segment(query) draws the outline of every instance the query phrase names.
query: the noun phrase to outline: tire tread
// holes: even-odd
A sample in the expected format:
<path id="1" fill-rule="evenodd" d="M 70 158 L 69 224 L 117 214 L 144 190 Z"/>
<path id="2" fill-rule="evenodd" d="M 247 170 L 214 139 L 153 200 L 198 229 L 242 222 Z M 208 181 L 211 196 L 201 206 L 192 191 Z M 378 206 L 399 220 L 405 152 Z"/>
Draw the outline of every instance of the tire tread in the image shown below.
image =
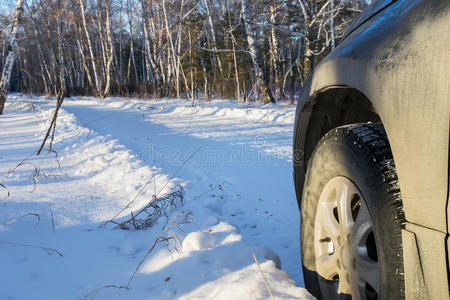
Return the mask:
<path id="1" fill-rule="evenodd" d="M 394 299 L 405 299 L 404 282 L 403 252 L 401 235 L 401 231 L 405 222 L 402 200 L 398 178 L 393 156 L 390 147 L 389 141 L 382 123 L 364 123 L 362 124 L 354 124 L 342 126 L 331 130 L 323 136 L 316 146 L 311 158 L 313 158 L 317 150 L 328 142 L 339 139 L 343 141 L 357 152 L 362 154 L 366 159 L 369 166 L 368 172 L 370 172 L 378 183 L 380 198 L 384 199 L 380 207 L 380 213 L 390 218 L 392 226 L 396 228 L 387 234 L 393 240 L 389 245 L 391 253 L 385 258 L 389 265 L 396 269 L 392 271 L 397 282 L 396 286 L 400 287 Z M 393 299 L 389 292 L 387 299 Z M 318 287 L 311 286 L 314 290 Z M 316 296 L 321 294 L 316 291 Z"/>

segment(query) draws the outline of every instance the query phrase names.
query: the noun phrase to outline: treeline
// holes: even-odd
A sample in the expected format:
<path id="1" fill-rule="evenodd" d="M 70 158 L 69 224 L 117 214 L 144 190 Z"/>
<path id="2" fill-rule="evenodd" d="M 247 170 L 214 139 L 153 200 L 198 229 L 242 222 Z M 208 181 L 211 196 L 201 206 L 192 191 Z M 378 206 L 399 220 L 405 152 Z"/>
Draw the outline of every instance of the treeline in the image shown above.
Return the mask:
<path id="1" fill-rule="evenodd" d="M 235 98 L 242 101 L 252 98 L 260 99 L 266 103 L 280 99 L 294 100 L 305 79 L 314 67 L 336 44 L 343 35 L 350 22 L 356 18 L 368 1 L 363 0 L 28 0 L 24 3 L 18 39 L 17 55 L 11 78 L 11 90 L 29 93 L 56 95 L 94 95 L 100 97 L 111 95 L 134 95 L 160 97 L 210 98 L 215 97 Z M 13 19 L 9 16 L 0 16 L 0 71 L 3 67 L 10 44 L 10 29 Z"/>

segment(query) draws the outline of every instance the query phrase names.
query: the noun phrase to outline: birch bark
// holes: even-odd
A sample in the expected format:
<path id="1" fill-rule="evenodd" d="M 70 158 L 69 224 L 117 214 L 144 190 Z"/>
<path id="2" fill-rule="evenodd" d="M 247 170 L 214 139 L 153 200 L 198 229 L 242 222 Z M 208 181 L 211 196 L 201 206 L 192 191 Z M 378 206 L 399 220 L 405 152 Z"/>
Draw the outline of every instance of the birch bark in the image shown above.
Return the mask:
<path id="1" fill-rule="evenodd" d="M 3 113 L 4 107 L 6 100 L 7 93 L 8 93 L 11 75 L 12 70 L 17 54 L 16 52 L 18 44 L 18 37 L 19 29 L 21 21 L 21 16 L 23 12 L 23 0 L 17 0 L 16 8 L 14 16 L 14 21 L 12 25 L 11 32 L 10 45 L 8 50 L 8 54 L 3 68 L 2 75 L 0 83 L 0 115 L 4 114 Z"/>
<path id="2" fill-rule="evenodd" d="M 241 0 L 242 8 L 242 12 L 245 25 L 246 32 L 250 55 L 252 59 L 257 84 L 261 91 L 262 102 L 266 104 L 274 101 L 271 91 L 268 85 L 268 82 L 263 70 L 262 62 L 260 52 L 256 44 L 255 34 L 255 30 L 252 21 L 251 16 L 251 12 L 250 7 L 247 0 Z"/>
<path id="3" fill-rule="evenodd" d="M 106 85 L 102 95 L 103 98 L 110 93 L 111 85 L 111 69 L 114 58 L 115 53 L 114 42 L 112 35 L 111 28 L 110 5 L 107 0 L 106 2 L 106 23 L 107 29 L 106 27 L 107 41 L 108 39 L 107 44 L 109 44 L 109 55 L 106 67 Z"/>
<path id="4" fill-rule="evenodd" d="M 335 14 L 335 0 L 331 0 L 330 3 L 330 12 L 331 10 L 330 17 L 330 25 L 331 43 L 331 47 L 333 50 L 336 46 L 335 27 L 334 12 Z"/>
<path id="5" fill-rule="evenodd" d="M 96 95 L 98 98 L 101 94 L 101 91 L 100 84 L 98 76 L 97 68 L 94 55 L 91 39 L 88 28 L 85 15 L 85 9 L 84 5 L 83 0 L 79 0 L 81 10 L 82 18 L 83 25 L 86 36 L 92 67 L 94 75 L 95 87 L 96 91 Z"/>
<path id="6" fill-rule="evenodd" d="M 312 69 L 312 53 L 310 41 L 310 18 L 306 8 L 307 4 L 302 0 L 298 0 L 299 3 L 301 8 L 304 20 L 303 22 L 304 24 L 304 46 L 303 71 L 303 80 L 306 80 L 309 74 L 311 73 Z"/>
<path id="7" fill-rule="evenodd" d="M 272 57 L 273 70 L 275 90 L 275 94 L 278 100 L 279 95 L 281 94 L 280 90 L 280 86 L 279 71 L 280 70 L 279 63 L 280 54 L 279 53 L 279 44 L 275 27 L 276 19 L 276 5 L 277 5 L 276 1 L 273 1 L 273 3 L 270 8 L 271 35 L 272 45 L 271 53 Z"/>
<path id="8" fill-rule="evenodd" d="M 212 45 L 214 52 L 215 50 L 214 56 L 217 62 L 219 69 L 220 74 L 222 75 L 223 73 L 222 63 L 220 58 L 217 52 L 217 45 L 216 36 L 212 20 L 209 8 L 208 2 L 207 1 L 209 0 L 204 0 L 207 16 L 210 29 L 210 31 L 212 39 Z"/>

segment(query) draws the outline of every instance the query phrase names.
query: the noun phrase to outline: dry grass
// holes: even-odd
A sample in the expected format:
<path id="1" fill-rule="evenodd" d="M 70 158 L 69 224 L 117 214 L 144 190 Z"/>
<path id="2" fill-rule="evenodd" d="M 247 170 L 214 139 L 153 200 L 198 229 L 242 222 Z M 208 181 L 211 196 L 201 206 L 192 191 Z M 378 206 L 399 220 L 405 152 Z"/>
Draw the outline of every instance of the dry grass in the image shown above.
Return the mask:
<path id="1" fill-rule="evenodd" d="M 0 187 L 4 189 L 6 191 L 6 195 L 3 199 L 3 205 L 6 206 L 6 201 L 10 196 L 10 192 L 9 190 L 4 184 L 0 183 Z"/>
<path id="2" fill-rule="evenodd" d="M 146 253 L 139 262 L 131 276 L 125 285 L 117 285 L 109 284 L 94 290 L 85 295 L 84 298 L 90 298 L 94 299 L 98 293 L 102 290 L 110 288 L 123 289 L 129 289 L 132 282 L 137 273 L 140 269 L 148 257 L 159 244 L 164 244 L 168 251 L 171 252 L 174 250 L 180 253 L 180 251 L 176 246 L 175 242 L 172 251 L 170 242 L 174 240 L 181 241 L 180 237 L 176 233 L 177 230 L 183 231 L 181 228 L 182 225 L 192 223 L 192 213 L 189 211 L 183 211 L 170 220 L 166 226 L 162 229 L 161 233 L 154 241 L 151 247 L 147 251 Z"/>
<path id="3" fill-rule="evenodd" d="M 30 193 L 33 193 L 37 186 L 38 181 L 41 174 L 47 179 L 59 179 L 61 175 L 55 174 L 48 174 L 42 171 L 40 167 L 29 161 L 28 160 L 38 152 L 36 151 L 26 157 L 16 165 L 12 168 L 8 170 L 8 171 L 0 180 L 0 187 L 6 191 L 7 195 L 3 199 L 3 205 L 6 206 L 6 202 L 8 198 L 9 198 L 11 194 L 9 190 L 6 185 L 1 182 L 11 175 L 15 173 L 20 167 L 27 165 L 31 166 L 33 171 L 29 178 L 33 181 L 33 186 Z M 61 166 L 58 157 L 58 153 L 50 148 L 49 153 L 54 153 L 55 157 L 54 158 L 58 166 L 59 170 Z"/>
<path id="4" fill-rule="evenodd" d="M 46 252 L 48 256 L 49 255 L 53 255 L 56 254 L 60 257 L 63 257 L 63 254 L 57 250 L 53 248 L 43 247 L 35 245 L 19 243 L 10 242 L 0 241 L 0 244 L 14 246 L 27 247 L 40 249 Z"/>
<path id="5" fill-rule="evenodd" d="M 259 270 L 264 282 L 266 288 L 268 292 L 269 293 L 272 300 L 274 299 L 273 294 L 271 290 L 268 282 L 264 274 L 257 258 L 255 254 L 256 253 L 252 253 L 254 259 L 256 264 L 257 264 Z"/>
<path id="6" fill-rule="evenodd" d="M 109 221 L 117 225 L 116 227 L 125 230 L 143 230 L 151 227 L 155 224 L 161 216 L 165 216 L 168 219 L 175 210 L 183 206 L 184 202 L 184 189 L 179 184 L 173 191 L 161 197 L 154 195 L 151 201 L 141 209 L 134 213 L 131 211 L 131 218 L 119 223 L 113 220 Z"/>

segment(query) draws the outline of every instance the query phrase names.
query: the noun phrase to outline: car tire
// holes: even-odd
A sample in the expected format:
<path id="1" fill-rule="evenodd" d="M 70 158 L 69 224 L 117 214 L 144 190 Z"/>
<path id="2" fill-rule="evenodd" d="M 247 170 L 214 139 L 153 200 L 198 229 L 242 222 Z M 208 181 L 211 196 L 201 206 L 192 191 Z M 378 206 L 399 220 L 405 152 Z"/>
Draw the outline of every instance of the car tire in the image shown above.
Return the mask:
<path id="1" fill-rule="evenodd" d="M 306 288 L 318 299 L 400 299 L 405 298 L 401 228 L 405 221 L 400 190 L 394 162 L 386 134 L 381 124 L 354 124 L 330 130 L 317 144 L 308 165 L 304 186 L 301 205 L 301 247 L 304 279 Z"/>

